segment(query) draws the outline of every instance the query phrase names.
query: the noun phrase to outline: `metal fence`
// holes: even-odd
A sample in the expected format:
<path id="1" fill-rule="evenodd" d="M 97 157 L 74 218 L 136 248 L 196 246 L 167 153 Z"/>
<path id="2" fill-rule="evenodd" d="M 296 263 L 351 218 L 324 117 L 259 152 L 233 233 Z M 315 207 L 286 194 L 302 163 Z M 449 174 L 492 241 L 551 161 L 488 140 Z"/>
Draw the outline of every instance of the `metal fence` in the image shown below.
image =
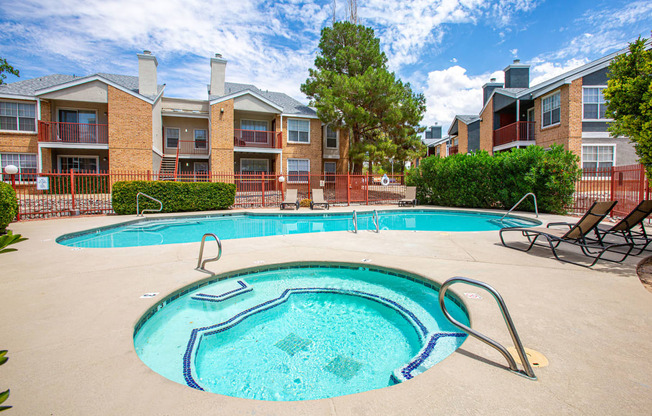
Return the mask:
<path id="1" fill-rule="evenodd" d="M 299 200 L 312 199 L 312 190 L 319 188 L 323 190 L 325 199 L 333 205 L 369 204 L 382 204 L 395 203 L 405 196 L 404 176 L 400 175 L 390 175 L 384 180 L 380 175 L 326 174 L 291 173 L 286 175 L 262 173 L 199 173 L 177 174 L 176 181 L 182 182 L 215 182 L 232 183 L 236 185 L 236 193 L 234 207 L 278 207 L 283 200 L 284 191 L 288 189 L 298 189 Z M 3 174 L 2 180 L 11 183 L 16 191 L 19 205 L 18 220 L 22 220 L 77 215 L 112 214 L 111 189 L 117 181 L 155 181 L 159 179 L 157 173 L 132 171 L 91 173 L 71 171 L 67 173 L 22 173 L 18 175 Z"/>

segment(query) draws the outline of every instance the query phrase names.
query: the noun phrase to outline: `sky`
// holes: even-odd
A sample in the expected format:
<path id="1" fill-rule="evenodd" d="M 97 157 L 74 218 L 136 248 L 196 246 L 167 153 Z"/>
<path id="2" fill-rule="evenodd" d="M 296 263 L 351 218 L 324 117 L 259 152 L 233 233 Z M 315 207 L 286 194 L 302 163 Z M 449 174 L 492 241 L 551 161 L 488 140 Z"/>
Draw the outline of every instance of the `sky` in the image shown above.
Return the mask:
<path id="1" fill-rule="evenodd" d="M 321 29 L 332 24 L 334 10 L 337 21 L 347 19 L 347 1 L 182 0 L 23 0 L 19 2 L 0 1 L 0 56 L 20 71 L 20 79 L 9 75 L 5 83 L 54 73 L 82 75 L 104 72 L 131 75 L 138 75 L 137 53 L 149 49 L 158 59 L 158 82 L 166 84 L 165 96 L 207 99 L 206 85 L 210 80 L 210 57 L 220 52 L 227 61 L 226 81 L 253 84 L 262 89 L 283 92 L 308 105 L 308 99 L 299 91 L 317 54 Z M 649 37 L 652 29 L 652 1 L 590 0 L 367 0 L 358 2 L 358 22 L 374 29 L 388 58 L 388 67 L 417 92 L 425 94 L 427 107 L 422 125 L 442 124 L 446 130 L 456 114 L 477 114 L 482 108 L 482 85 L 494 77 L 503 82 L 503 69 L 515 59 L 530 65 L 531 86 L 624 47 L 639 36 Z"/>

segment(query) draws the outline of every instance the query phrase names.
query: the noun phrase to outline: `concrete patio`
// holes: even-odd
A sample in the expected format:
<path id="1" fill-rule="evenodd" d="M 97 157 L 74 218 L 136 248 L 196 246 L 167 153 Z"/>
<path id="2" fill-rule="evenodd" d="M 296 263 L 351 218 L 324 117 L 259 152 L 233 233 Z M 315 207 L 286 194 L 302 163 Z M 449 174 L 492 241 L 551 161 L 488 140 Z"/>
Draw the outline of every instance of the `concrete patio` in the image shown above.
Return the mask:
<path id="1" fill-rule="evenodd" d="M 631 257 L 623 264 L 600 262 L 592 270 L 555 261 L 549 249 L 534 249 L 529 254 L 507 249 L 500 244 L 497 231 L 479 232 L 338 232 L 255 238 L 223 241 L 223 259 L 206 267 L 218 273 L 257 265 L 296 261 L 330 261 L 363 262 L 414 272 L 440 283 L 453 276 L 467 276 L 490 284 L 503 295 L 525 346 L 542 353 L 550 361 L 547 367 L 534 369 L 539 381 L 531 381 L 507 371 L 501 354 L 471 337 L 456 352 L 420 376 L 393 387 L 329 399 L 299 402 L 266 402 L 227 397 L 192 389 L 159 376 L 140 361 L 133 347 L 133 327 L 142 314 L 165 295 L 207 275 L 194 270 L 200 243 L 112 249 L 77 249 L 56 244 L 55 239 L 62 234 L 130 220 L 135 216 L 105 216 L 33 221 L 11 224 L 10 229 L 30 239 L 15 246 L 19 251 L 0 255 L 0 349 L 8 349 L 9 361 L 0 368 L 0 392 L 11 387 L 8 415 L 300 415 L 519 414 L 548 415 L 571 414 L 602 415 L 649 414 L 652 400 L 652 295 L 640 283 L 634 268 L 643 257 Z M 509 347 L 512 343 L 498 308 L 489 294 L 469 286 L 457 285 L 452 288 L 467 304 L 473 327 Z M 543 223 L 565 219 L 559 216 L 541 215 Z M 160 292 L 156 298 L 141 299 L 146 292 Z M 469 299 L 464 292 L 478 293 L 482 299 Z M 353 207 L 330 210 L 350 211 Z"/>

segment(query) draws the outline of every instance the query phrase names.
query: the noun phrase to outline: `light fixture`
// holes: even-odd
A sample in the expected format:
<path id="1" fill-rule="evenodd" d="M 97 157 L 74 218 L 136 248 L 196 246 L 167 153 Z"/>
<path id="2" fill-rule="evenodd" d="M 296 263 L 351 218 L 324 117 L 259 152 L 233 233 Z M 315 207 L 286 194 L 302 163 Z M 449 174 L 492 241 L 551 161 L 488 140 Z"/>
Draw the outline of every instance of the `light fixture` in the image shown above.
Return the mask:
<path id="1" fill-rule="evenodd" d="M 283 183 L 285 180 L 284 176 L 279 176 L 278 181 L 281 183 Z"/>
<path id="2" fill-rule="evenodd" d="M 4 169 L 6 174 L 11 174 L 9 175 L 17 174 L 18 172 L 18 167 L 14 165 L 7 165 Z"/>
<path id="3" fill-rule="evenodd" d="M 105 162 L 109 160 L 108 159 L 107 157 L 103 157 L 103 161 Z"/>
<path id="4" fill-rule="evenodd" d="M 220 108 L 220 113 L 224 113 L 224 108 Z"/>

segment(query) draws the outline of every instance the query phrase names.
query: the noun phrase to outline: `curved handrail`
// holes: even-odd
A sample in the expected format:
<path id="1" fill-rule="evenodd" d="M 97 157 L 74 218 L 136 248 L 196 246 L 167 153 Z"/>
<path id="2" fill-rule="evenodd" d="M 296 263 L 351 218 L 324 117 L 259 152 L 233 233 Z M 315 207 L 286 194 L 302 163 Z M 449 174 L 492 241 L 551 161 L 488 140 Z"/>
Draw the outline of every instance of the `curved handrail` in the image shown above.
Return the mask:
<path id="1" fill-rule="evenodd" d="M 508 362 L 510 371 L 533 380 L 537 379 L 531 367 L 506 305 L 501 296 L 496 290 L 487 284 L 473 279 L 462 277 L 454 277 L 447 280 L 441 287 L 439 293 L 439 304 L 445 316 L 451 323 L 470 335 L 476 338 L 499 351 Z M 493 295 L 498 304 L 524 369 L 524 371 L 518 369 L 516 362 L 507 349 L 497 342 L 461 323 L 453 318 L 446 308 L 445 303 L 445 294 L 449 286 L 459 282 L 464 283 L 484 289 Z"/>
<path id="2" fill-rule="evenodd" d="M 355 210 L 353 210 L 353 214 L 352 218 L 354 227 L 354 232 L 357 233 L 358 231 L 358 226 L 357 215 Z"/>
<path id="3" fill-rule="evenodd" d="M 217 236 L 213 233 L 207 233 L 202 236 L 199 255 L 197 266 L 195 270 L 201 271 L 212 274 L 213 273 L 205 269 L 205 264 L 209 262 L 216 261 L 220 259 L 222 254 L 222 246 L 221 242 Z M 218 255 L 212 258 L 206 259 L 202 261 L 204 249 L 205 242 L 207 237 L 209 236 L 214 238 L 217 243 L 218 247 Z"/>
<path id="4" fill-rule="evenodd" d="M 138 191 L 137 196 L 137 216 L 143 216 L 144 212 L 161 212 L 163 207 L 163 205 L 161 201 L 146 194 Z M 159 209 L 158 210 L 150 209 L 143 209 L 141 213 L 139 210 L 139 198 L 141 195 L 154 201 L 159 203 L 160 205 Z"/>
<path id="5" fill-rule="evenodd" d="M 376 210 L 374 210 L 373 213 L 372 220 L 376 228 L 376 233 L 379 233 L 380 229 L 379 228 L 379 219 L 378 214 Z"/>
<path id="6" fill-rule="evenodd" d="M 537 219 L 538 217 L 538 209 L 536 197 L 534 193 L 531 192 L 526 194 L 500 219 L 501 221 L 511 213 L 526 197 L 531 195 L 533 197 L 534 201 L 535 211 Z"/>

